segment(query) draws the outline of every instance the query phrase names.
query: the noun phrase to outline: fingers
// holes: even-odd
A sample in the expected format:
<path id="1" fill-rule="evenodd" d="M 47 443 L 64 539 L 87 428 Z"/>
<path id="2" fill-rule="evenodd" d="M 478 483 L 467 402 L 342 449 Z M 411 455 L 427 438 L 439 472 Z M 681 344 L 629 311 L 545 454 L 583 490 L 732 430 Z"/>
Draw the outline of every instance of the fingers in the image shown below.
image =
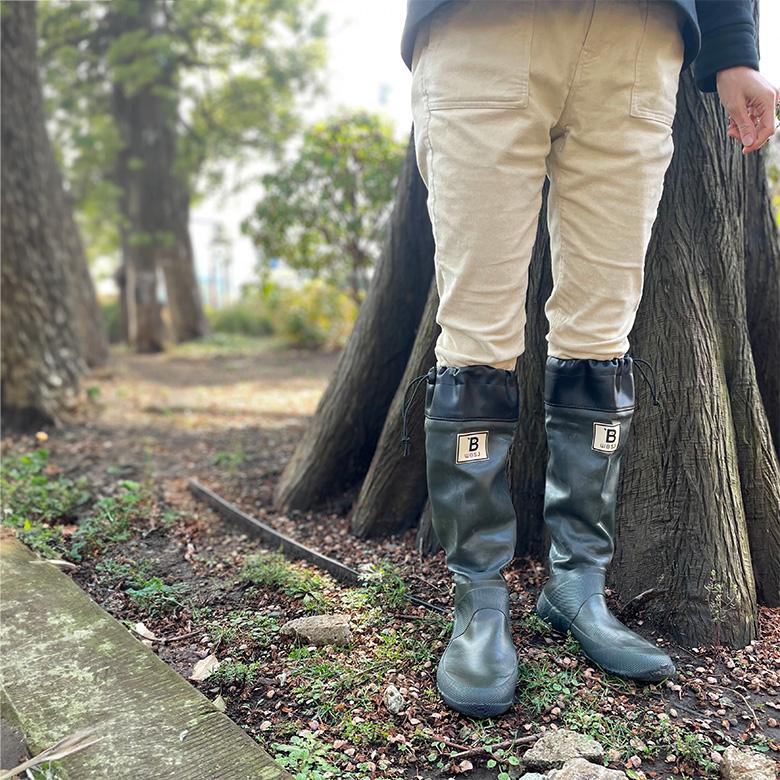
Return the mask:
<path id="1" fill-rule="evenodd" d="M 756 127 L 747 109 L 747 105 L 742 105 L 734 110 L 731 115 L 731 119 L 737 131 L 737 136 L 743 145 L 743 153 L 747 148 L 752 148 L 757 139 Z"/>
<path id="2" fill-rule="evenodd" d="M 729 136 L 739 138 L 743 145 L 742 154 L 747 154 L 763 146 L 774 133 L 776 125 L 776 106 L 778 91 L 769 84 L 766 89 L 761 90 L 756 96 L 748 100 L 746 105 L 735 111 L 732 117 L 736 133 L 729 132 Z"/>

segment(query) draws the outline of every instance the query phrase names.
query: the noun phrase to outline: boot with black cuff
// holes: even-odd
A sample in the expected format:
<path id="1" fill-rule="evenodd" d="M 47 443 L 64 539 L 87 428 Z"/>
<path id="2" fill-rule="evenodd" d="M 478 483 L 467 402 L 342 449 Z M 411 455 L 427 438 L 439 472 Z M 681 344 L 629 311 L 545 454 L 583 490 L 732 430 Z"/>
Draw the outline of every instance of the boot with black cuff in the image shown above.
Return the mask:
<path id="1" fill-rule="evenodd" d="M 473 718 L 500 715 L 512 706 L 518 673 L 516 652 L 511 635 L 508 590 L 501 571 L 514 557 L 516 534 L 516 517 L 511 499 L 507 473 L 508 454 L 518 420 L 519 398 L 516 373 L 484 365 L 433 368 L 427 375 L 425 422 L 427 474 L 433 528 L 446 554 L 447 564 L 455 579 L 455 615 L 453 633 L 437 668 L 437 687 L 444 701 L 452 708 Z"/>
<path id="2" fill-rule="evenodd" d="M 675 676 L 675 667 L 669 655 L 619 622 L 609 610 L 604 597 L 605 574 L 614 552 L 616 505 L 619 470 L 634 411 L 635 393 L 632 356 L 627 355 L 610 360 L 547 358 L 544 391 L 545 425 L 549 451 L 544 502 L 544 520 L 552 539 L 549 554 L 550 578 L 538 598 L 537 613 L 557 630 L 572 633 L 589 659 L 610 673 L 638 680 L 656 682 Z"/>

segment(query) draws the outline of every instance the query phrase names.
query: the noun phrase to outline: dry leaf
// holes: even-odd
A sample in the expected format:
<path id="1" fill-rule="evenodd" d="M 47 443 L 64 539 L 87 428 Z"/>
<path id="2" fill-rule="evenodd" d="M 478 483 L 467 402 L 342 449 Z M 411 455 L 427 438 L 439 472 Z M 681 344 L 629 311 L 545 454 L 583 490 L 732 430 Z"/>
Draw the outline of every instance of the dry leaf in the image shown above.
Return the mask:
<path id="1" fill-rule="evenodd" d="M 160 639 L 152 632 L 147 628 L 143 622 L 138 622 L 133 628 L 134 632 L 145 639 L 153 641 L 160 641 Z"/>
<path id="2" fill-rule="evenodd" d="M 214 654 L 209 654 L 206 658 L 202 659 L 195 664 L 193 671 L 189 679 L 196 681 L 202 681 L 208 678 L 219 666 L 220 662 Z"/>
<path id="3" fill-rule="evenodd" d="M 42 559 L 44 560 L 31 561 L 32 564 L 49 564 L 61 569 L 74 570 L 78 568 L 76 564 L 65 560 L 59 559 Z"/>
<path id="4" fill-rule="evenodd" d="M 22 772 L 47 762 L 61 759 L 91 746 L 100 740 L 102 736 L 94 737 L 94 728 L 85 728 L 71 734 L 27 761 L 11 770 L 0 772 L 0 780 L 10 780 Z"/>

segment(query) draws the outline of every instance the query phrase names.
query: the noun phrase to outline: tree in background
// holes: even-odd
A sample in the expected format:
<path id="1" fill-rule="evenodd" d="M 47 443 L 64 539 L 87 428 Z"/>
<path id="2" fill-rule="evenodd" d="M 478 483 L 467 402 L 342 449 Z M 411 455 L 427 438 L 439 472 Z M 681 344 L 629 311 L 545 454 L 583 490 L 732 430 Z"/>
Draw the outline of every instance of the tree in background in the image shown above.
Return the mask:
<path id="1" fill-rule="evenodd" d="M 116 0 L 110 3 L 48 3 L 42 10 L 41 32 L 46 84 L 53 112 L 53 128 L 89 238 L 103 252 L 121 250 L 122 266 L 118 274 L 128 335 L 139 351 L 161 349 L 163 336 L 156 281 L 158 270 L 163 272 L 174 335 L 178 341 L 202 336 L 206 325 L 196 281 L 188 223 L 191 202 L 223 184 L 227 162 L 240 162 L 263 153 L 277 154 L 298 125 L 298 102 L 318 89 L 316 74 L 323 61 L 324 18 L 315 12 L 313 0 Z"/>
<path id="2" fill-rule="evenodd" d="M 251 236 L 261 252 L 262 273 L 275 258 L 282 259 L 291 267 L 314 277 L 323 277 L 342 289 L 348 289 L 358 304 L 368 283 L 368 273 L 379 253 L 381 241 L 392 206 L 394 187 L 404 159 L 404 146 L 394 139 L 391 126 L 380 117 L 364 112 L 358 112 L 317 123 L 305 130 L 300 151 L 291 163 L 263 177 L 264 197 L 258 204 L 252 217 L 244 223 L 244 231 Z"/>
<path id="3" fill-rule="evenodd" d="M 36 29 L 36 3 L 4 3 L 2 9 L 2 408 L 4 418 L 23 426 L 55 421 L 76 401 L 80 377 L 88 364 L 97 365 L 106 359 L 106 342 L 78 231 L 46 130 L 42 93 L 38 72 Z"/>

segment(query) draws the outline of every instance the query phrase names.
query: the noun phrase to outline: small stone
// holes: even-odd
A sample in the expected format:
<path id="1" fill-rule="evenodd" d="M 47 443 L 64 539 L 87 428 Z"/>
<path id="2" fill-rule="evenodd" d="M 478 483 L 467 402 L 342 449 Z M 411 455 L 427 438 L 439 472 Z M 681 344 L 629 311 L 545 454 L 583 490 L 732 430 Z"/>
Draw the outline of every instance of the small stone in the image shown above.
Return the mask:
<path id="1" fill-rule="evenodd" d="M 547 775 L 543 775 L 536 772 L 530 772 L 522 775 L 522 780 L 547 780 Z"/>
<path id="2" fill-rule="evenodd" d="M 541 769 L 545 770 L 561 766 L 566 762 L 576 758 L 582 758 L 595 761 L 602 761 L 604 754 L 603 747 L 596 741 L 589 737 L 567 729 L 561 729 L 550 731 L 540 738 L 532 748 L 523 755 L 523 763 L 534 769 Z"/>
<path id="3" fill-rule="evenodd" d="M 721 767 L 721 779 L 726 780 L 776 780 L 776 765 L 773 760 L 753 751 L 742 751 L 730 745 L 724 752 Z"/>
<path id="4" fill-rule="evenodd" d="M 609 769 L 599 765 L 591 763 L 582 758 L 577 758 L 566 762 L 562 768 L 548 773 L 548 780 L 626 780 L 627 776 L 623 771 Z"/>
<path id="5" fill-rule="evenodd" d="M 722 696 L 719 701 L 720 706 L 727 709 L 733 708 L 735 707 L 735 703 L 733 699 L 727 696 Z"/>
<path id="6" fill-rule="evenodd" d="M 281 631 L 282 635 L 291 635 L 306 642 L 307 644 L 315 646 L 335 645 L 340 646 L 349 645 L 352 640 L 352 636 L 349 624 L 350 616 L 345 614 L 334 614 L 303 617 L 289 621 L 282 626 Z"/>
<path id="7" fill-rule="evenodd" d="M 387 686 L 387 687 L 383 696 L 383 702 L 388 711 L 392 714 L 396 715 L 403 711 L 406 706 L 406 702 L 403 696 L 395 685 L 391 684 Z"/>

